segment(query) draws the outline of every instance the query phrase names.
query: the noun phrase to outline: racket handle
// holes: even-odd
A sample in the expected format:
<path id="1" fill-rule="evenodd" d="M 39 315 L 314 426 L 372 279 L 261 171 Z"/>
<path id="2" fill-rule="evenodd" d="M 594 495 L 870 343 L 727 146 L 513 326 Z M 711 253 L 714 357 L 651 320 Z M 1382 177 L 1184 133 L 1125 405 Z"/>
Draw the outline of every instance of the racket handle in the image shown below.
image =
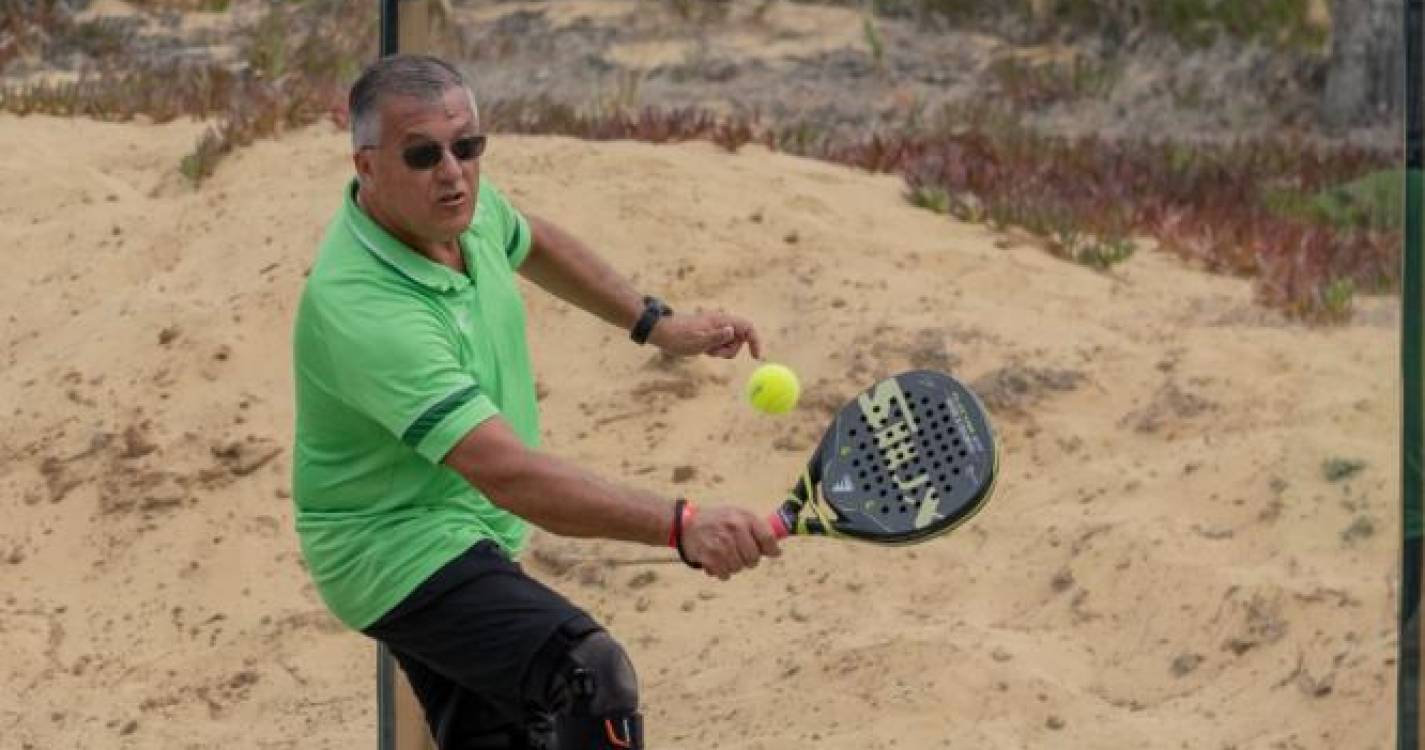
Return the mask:
<path id="1" fill-rule="evenodd" d="M 779 540 L 786 538 L 792 534 L 781 511 L 775 511 L 769 515 L 768 520 L 775 538 Z"/>

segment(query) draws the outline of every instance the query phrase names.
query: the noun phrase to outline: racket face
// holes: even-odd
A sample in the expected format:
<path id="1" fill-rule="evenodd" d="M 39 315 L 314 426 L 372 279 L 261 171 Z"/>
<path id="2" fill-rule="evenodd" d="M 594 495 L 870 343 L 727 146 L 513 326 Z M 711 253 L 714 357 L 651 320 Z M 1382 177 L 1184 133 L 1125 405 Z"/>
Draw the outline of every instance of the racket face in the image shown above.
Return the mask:
<path id="1" fill-rule="evenodd" d="M 948 531 L 977 512 L 991 495 L 998 468 L 997 444 L 983 406 L 973 393 L 944 373 L 921 370 L 899 374 L 879 382 L 841 407 L 814 457 L 811 472 L 819 487 L 820 500 L 834 512 L 831 532 L 880 543 L 913 543 Z"/>

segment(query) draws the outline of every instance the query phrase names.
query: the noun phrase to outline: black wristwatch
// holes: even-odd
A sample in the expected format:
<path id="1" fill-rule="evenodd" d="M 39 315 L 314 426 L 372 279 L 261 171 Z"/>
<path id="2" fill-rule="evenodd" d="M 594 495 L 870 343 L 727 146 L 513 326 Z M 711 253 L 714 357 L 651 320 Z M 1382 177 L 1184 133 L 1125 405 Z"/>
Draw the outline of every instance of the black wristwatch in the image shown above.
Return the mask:
<path id="1" fill-rule="evenodd" d="M 641 345 L 646 343 L 656 323 L 662 318 L 673 315 L 673 310 L 657 297 L 651 296 L 643 296 L 644 310 L 631 329 L 630 336 L 633 341 Z"/>

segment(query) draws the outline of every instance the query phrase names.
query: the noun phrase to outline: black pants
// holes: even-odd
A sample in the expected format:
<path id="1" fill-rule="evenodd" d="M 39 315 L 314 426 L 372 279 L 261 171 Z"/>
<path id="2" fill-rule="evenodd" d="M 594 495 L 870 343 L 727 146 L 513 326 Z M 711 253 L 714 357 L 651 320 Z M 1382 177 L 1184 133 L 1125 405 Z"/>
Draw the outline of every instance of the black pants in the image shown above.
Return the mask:
<path id="1" fill-rule="evenodd" d="M 385 643 L 402 668 L 425 712 L 432 734 L 441 750 L 517 750 L 540 747 L 536 739 L 550 727 L 550 713 L 559 707 L 548 705 L 545 691 L 552 673 L 561 665 L 571 644 L 600 627 L 583 611 L 524 572 L 495 543 L 483 540 L 439 570 L 402 602 L 363 632 Z"/>

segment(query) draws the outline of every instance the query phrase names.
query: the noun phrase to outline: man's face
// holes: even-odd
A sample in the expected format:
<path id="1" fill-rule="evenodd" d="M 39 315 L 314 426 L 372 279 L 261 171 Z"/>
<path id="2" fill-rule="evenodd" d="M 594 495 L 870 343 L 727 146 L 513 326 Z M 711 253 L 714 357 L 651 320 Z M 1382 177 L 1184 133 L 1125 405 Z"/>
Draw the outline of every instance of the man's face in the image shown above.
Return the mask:
<path id="1" fill-rule="evenodd" d="M 422 245 L 452 241 L 468 227 L 474 214 L 479 182 L 479 156 L 462 160 L 459 156 L 470 156 L 470 137 L 480 135 L 479 122 L 467 90 L 457 87 L 447 89 L 437 102 L 406 96 L 385 96 L 379 101 L 380 141 L 376 146 L 359 148 L 355 155 L 363 207 L 397 237 L 421 250 Z"/>

